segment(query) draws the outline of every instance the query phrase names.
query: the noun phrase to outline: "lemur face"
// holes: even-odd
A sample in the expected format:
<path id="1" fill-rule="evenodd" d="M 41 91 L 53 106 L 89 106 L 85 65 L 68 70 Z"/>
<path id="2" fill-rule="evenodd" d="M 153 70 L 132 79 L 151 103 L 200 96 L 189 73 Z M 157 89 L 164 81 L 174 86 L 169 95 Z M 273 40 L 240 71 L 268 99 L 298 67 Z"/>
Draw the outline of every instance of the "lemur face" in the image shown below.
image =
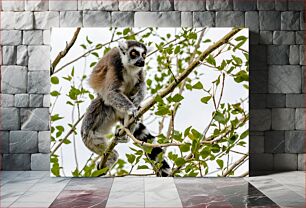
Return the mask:
<path id="1" fill-rule="evenodd" d="M 132 67 L 130 66 L 137 67 L 143 67 L 145 64 L 145 60 L 147 53 L 147 49 L 145 45 L 139 42 L 135 41 L 125 41 L 127 42 L 123 42 L 119 43 L 119 47 L 121 52 L 122 60 L 124 65 L 127 66 Z"/>

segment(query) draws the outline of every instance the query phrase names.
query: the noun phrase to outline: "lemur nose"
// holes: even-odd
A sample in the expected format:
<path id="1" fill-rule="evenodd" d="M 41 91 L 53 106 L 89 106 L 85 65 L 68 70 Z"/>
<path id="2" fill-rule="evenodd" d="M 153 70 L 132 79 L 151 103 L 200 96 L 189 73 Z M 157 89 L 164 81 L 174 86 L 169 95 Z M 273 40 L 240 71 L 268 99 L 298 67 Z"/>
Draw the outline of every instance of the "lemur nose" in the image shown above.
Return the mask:
<path id="1" fill-rule="evenodd" d="M 139 60 L 134 64 L 139 67 L 143 67 L 145 64 L 144 60 Z"/>

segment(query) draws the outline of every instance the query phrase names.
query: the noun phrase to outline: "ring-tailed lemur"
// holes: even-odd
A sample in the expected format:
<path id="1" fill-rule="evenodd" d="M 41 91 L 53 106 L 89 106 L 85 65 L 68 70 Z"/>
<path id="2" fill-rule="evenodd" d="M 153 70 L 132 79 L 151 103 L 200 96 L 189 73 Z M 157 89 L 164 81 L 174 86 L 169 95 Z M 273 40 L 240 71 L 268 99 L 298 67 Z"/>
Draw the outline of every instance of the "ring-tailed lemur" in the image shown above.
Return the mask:
<path id="1" fill-rule="evenodd" d="M 94 68 L 89 79 L 89 84 L 97 94 L 97 97 L 92 101 L 87 110 L 84 117 L 81 129 L 81 133 L 84 144 L 93 152 L 99 155 L 103 155 L 109 143 L 106 137 L 118 121 L 125 125 L 130 116 L 134 116 L 142 101 L 144 99 L 146 87 L 143 68 L 145 64 L 147 49 L 145 45 L 136 41 L 127 41 L 125 42 L 119 42 L 119 46 L 110 50 L 97 64 Z M 155 137 L 151 135 L 144 125 L 140 122 L 136 122 L 131 131 L 135 137 L 142 141 L 147 142 Z M 158 176 L 168 176 L 170 167 L 163 158 L 161 162 L 161 167 L 157 173 Z M 151 152 L 148 156 L 152 161 L 158 161 L 158 155 L 164 151 L 160 148 L 153 148 Z M 116 161 L 118 157 L 118 153 L 114 149 L 105 165 L 110 168 Z M 119 140 L 126 140 L 126 136 L 117 139 Z M 104 168 L 97 166 L 98 169 Z"/>

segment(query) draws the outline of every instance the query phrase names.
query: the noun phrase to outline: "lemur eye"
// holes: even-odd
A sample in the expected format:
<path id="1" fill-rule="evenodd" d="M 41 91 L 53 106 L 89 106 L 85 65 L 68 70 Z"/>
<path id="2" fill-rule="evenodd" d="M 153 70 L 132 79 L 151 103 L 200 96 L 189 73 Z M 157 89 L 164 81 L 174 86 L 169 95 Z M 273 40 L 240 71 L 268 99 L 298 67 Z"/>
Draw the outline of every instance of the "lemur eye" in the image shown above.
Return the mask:
<path id="1" fill-rule="evenodd" d="M 137 51 L 133 50 L 130 52 L 130 57 L 133 59 L 135 59 L 139 54 Z"/>
<path id="2" fill-rule="evenodd" d="M 145 60 L 146 57 L 146 53 L 143 53 L 142 56 Z"/>

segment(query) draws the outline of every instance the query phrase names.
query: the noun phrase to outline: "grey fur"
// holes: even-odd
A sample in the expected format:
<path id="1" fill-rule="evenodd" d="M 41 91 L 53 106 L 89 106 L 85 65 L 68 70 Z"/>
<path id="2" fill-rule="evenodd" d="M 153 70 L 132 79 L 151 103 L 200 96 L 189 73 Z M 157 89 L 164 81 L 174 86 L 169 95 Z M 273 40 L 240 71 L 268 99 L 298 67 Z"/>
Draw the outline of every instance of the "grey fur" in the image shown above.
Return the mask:
<path id="1" fill-rule="evenodd" d="M 132 48 L 123 49 L 114 48 L 99 61 L 92 73 L 90 79 L 90 84 L 97 93 L 97 97 L 92 101 L 87 110 L 84 117 L 81 129 L 81 133 L 83 141 L 87 148 L 99 155 L 103 155 L 110 142 L 106 137 L 119 120 L 124 126 L 126 121 L 127 121 L 129 117 L 134 115 L 144 98 L 146 87 L 144 73 L 137 60 L 144 60 L 144 57 L 131 59 L 129 51 L 132 50 L 136 50 L 140 47 L 141 48 L 140 54 L 147 50 L 143 44 L 133 41 L 134 42 L 127 41 L 127 44 L 122 44 Z M 106 166 L 109 167 L 113 165 L 118 158 L 118 154 L 114 149 L 107 162 Z M 126 136 L 120 138 L 116 138 L 116 140 L 126 142 Z M 97 166 L 98 170 L 104 167 Z"/>

